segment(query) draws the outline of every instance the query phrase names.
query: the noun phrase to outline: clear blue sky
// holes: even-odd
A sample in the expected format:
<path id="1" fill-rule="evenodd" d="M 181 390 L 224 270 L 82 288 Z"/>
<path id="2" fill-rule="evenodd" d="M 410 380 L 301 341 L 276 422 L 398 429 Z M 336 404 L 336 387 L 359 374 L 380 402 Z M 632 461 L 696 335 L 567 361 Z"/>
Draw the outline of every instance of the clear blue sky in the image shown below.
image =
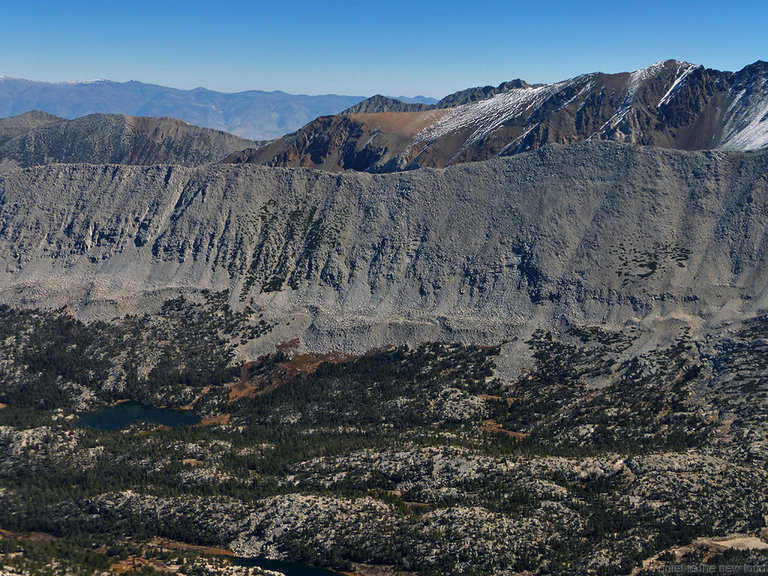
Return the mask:
<path id="1" fill-rule="evenodd" d="M 136 80 L 181 88 L 205 87 L 226 92 L 256 89 L 312 94 L 333 93 L 367 96 L 372 94 L 441 96 L 466 87 L 498 83 L 519 77 L 531 82 L 551 82 L 594 71 L 613 72 L 633 70 L 670 57 L 724 70 L 736 70 L 759 59 L 768 60 L 768 1 L 602 1 L 417 1 L 262 1 L 130 0 L 121 2 L 94 0 L 0 0 L 0 75 L 48 81 L 78 81 L 101 78 L 119 81 Z"/>

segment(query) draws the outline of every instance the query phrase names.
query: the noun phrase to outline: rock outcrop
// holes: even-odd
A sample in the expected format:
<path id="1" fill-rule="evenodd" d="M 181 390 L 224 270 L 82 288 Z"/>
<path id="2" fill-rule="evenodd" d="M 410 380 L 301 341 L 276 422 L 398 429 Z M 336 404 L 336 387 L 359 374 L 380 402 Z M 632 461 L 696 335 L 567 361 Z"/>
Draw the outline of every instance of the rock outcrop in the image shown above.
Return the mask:
<path id="1" fill-rule="evenodd" d="M 375 95 L 343 111 L 341 114 L 352 114 L 388 112 L 407 112 L 427 110 L 434 108 L 434 105 L 419 103 L 409 103 L 403 102 L 397 99 L 386 97 L 382 95 Z"/>

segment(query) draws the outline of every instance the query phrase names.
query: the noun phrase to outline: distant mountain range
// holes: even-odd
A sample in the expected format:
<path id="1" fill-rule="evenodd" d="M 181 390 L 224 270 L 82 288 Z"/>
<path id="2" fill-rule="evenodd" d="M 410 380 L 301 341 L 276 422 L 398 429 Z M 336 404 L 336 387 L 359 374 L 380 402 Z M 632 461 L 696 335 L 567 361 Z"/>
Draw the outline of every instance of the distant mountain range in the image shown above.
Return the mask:
<path id="1" fill-rule="evenodd" d="M 318 118 L 301 129 L 259 149 L 241 151 L 228 159 L 232 162 L 244 162 L 287 167 L 308 166 L 332 171 L 347 170 L 386 172 L 426 167 L 443 167 L 453 164 L 515 154 L 553 143 L 566 144 L 586 140 L 606 140 L 684 150 L 718 149 L 743 151 L 768 147 L 768 62 L 758 61 L 737 72 L 723 72 L 676 60 L 667 60 L 637 71 L 617 74 L 594 73 L 551 84 L 533 85 L 517 80 L 492 87 L 468 89 L 447 97 L 432 106 L 407 104 L 378 96 L 355 105 L 339 115 Z"/>
<path id="2" fill-rule="evenodd" d="M 252 140 L 272 139 L 293 131 L 321 115 L 335 114 L 363 100 L 364 96 L 326 95 L 310 96 L 255 90 L 233 93 L 223 93 L 201 88 L 182 90 L 134 81 L 126 82 L 114 82 L 106 80 L 72 83 L 50 83 L 14 78 L 0 77 L 0 117 L 14 116 L 33 110 L 41 110 L 60 117 L 71 119 L 95 113 L 125 114 L 135 116 L 172 117 L 203 127 L 225 131 Z M 434 99 L 415 97 L 413 101 L 435 103 Z"/>

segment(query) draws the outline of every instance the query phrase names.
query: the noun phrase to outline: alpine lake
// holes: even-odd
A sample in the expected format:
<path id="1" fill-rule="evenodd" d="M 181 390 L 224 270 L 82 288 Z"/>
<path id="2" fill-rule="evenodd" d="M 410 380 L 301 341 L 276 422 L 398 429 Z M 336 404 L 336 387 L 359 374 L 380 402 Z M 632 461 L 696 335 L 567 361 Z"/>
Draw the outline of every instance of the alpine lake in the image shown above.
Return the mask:
<path id="1" fill-rule="evenodd" d="M 135 402 L 122 402 L 115 405 L 81 415 L 77 423 L 81 427 L 95 428 L 104 431 L 120 430 L 138 422 L 146 422 L 171 427 L 199 424 L 201 420 L 192 411 L 161 408 L 151 408 Z"/>

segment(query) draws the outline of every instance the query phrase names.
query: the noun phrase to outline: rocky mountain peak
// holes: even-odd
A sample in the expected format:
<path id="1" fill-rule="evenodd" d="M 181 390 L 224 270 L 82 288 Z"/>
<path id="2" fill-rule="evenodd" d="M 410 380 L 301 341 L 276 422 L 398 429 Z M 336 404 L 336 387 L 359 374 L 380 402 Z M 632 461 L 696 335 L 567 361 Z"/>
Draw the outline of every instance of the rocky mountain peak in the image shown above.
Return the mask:
<path id="1" fill-rule="evenodd" d="M 427 110 L 435 107 L 432 105 L 417 103 L 406 103 L 396 99 L 377 94 L 345 110 L 340 114 L 354 114 L 369 113 L 392 112 L 406 112 Z"/>
<path id="2" fill-rule="evenodd" d="M 458 106 L 487 99 L 510 90 L 515 89 L 528 88 L 529 84 L 519 78 L 515 80 L 504 82 L 496 86 L 489 86 L 471 88 L 459 91 L 449 95 L 440 100 L 435 106 L 435 108 L 449 108 Z"/>
<path id="3" fill-rule="evenodd" d="M 462 91 L 443 99 L 431 109 L 419 111 L 396 111 L 390 108 L 386 117 L 370 113 L 356 114 L 349 122 L 328 121 L 312 123 L 249 156 L 248 162 L 285 166 L 305 166 L 336 170 L 350 169 L 383 172 L 424 167 L 439 167 L 520 153 L 553 143 L 568 144 L 585 140 L 606 140 L 684 150 L 720 149 L 750 150 L 768 147 L 768 88 L 765 63 L 759 61 L 736 73 L 707 69 L 702 66 L 678 60 L 665 60 L 635 71 L 616 74 L 593 73 L 550 84 L 530 85 L 520 80 Z"/>
<path id="4" fill-rule="evenodd" d="M 19 115 L 5 118 L 0 118 L 0 144 L 40 126 L 56 122 L 63 121 L 64 119 L 40 110 L 33 110 Z"/>

